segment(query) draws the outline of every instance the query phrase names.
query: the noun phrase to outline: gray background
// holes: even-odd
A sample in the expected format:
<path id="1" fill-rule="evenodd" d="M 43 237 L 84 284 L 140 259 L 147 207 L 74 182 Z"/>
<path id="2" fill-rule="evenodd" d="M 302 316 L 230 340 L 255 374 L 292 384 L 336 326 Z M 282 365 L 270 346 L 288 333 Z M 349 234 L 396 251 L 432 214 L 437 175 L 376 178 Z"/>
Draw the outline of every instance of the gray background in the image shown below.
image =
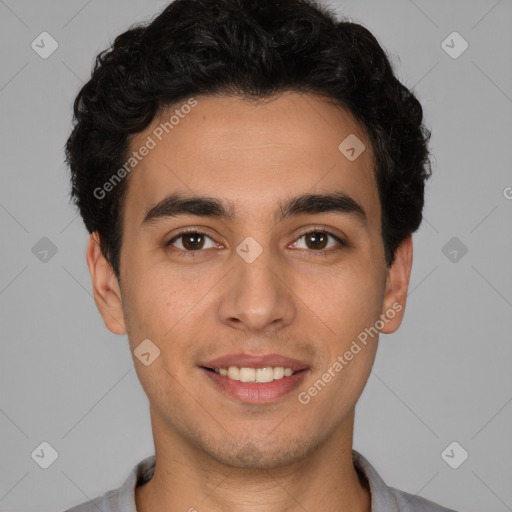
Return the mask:
<path id="1" fill-rule="evenodd" d="M 354 447 L 366 456 L 388 484 L 465 512 L 512 510 L 512 381 L 511 377 L 512 287 L 511 253 L 512 170 L 512 1 L 354 0 L 330 4 L 370 29 L 389 52 L 400 79 L 416 93 L 424 107 L 427 125 L 432 129 L 433 177 L 428 188 L 424 223 L 414 237 L 415 252 L 407 310 L 402 328 L 391 336 L 382 336 L 374 370 L 358 406 Z M 63 163 L 63 147 L 71 126 L 71 105 L 79 87 L 88 78 L 94 57 L 133 22 L 151 18 L 166 4 L 162 1 L 54 1 L 0 0 L 1 73 L 0 78 L 1 181 L 0 200 L 1 245 L 0 296 L 2 338 L 0 365 L 0 509 L 4 511 L 60 511 L 119 486 L 136 463 L 153 452 L 147 400 L 136 377 L 126 337 L 113 335 L 106 329 L 92 299 L 90 279 L 85 260 L 87 233 L 68 200 L 68 172 Z M 440 43 L 453 31 L 458 31 L 470 46 L 457 60 L 447 55 Z M 42 59 L 30 45 L 43 30 L 49 32 L 60 46 L 48 59 Z M 35 463 L 30 454 L 44 440 L 58 451 L 58 459 L 46 470 Z M 454 440 L 470 454 L 458 470 L 449 467 L 440 454 Z M 58 250 L 43 261 L 31 249 L 46 236 Z M 442 249 L 453 236 L 455 245 Z M 462 243 L 469 251 L 462 257 Z"/>

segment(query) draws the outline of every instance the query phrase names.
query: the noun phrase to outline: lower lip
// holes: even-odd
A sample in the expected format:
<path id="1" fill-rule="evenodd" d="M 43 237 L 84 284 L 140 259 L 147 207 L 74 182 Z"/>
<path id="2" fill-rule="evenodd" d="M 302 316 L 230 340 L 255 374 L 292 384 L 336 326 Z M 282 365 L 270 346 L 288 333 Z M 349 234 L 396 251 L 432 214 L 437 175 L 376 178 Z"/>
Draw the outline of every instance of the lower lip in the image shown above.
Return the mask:
<path id="1" fill-rule="evenodd" d="M 250 383 L 238 381 L 229 378 L 212 371 L 200 368 L 214 384 L 228 395 L 243 402 L 257 404 L 270 402 L 282 397 L 289 393 L 298 387 L 305 377 L 308 370 L 306 369 L 296 372 L 290 376 L 264 383 Z"/>

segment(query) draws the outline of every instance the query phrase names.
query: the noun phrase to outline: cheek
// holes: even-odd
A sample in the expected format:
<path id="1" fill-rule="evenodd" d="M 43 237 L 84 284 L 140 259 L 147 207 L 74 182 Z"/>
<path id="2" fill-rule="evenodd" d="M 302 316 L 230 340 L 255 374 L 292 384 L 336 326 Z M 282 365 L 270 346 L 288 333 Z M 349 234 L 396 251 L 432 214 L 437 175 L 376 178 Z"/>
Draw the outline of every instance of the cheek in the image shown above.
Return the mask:
<path id="1" fill-rule="evenodd" d="M 163 310 L 172 310 L 176 303 L 175 299 L 178 290 L 187 290 L 183 283 L 184 279 L 179 274 L 179 270 L 173 270 L 171 266 L 163 260 L 165 253 L 161 248 L 144 249 L 144 245 L 149 244 L 142 241 L 138 246 L 130 240 L 123 246 L 125 261 L 125 271 L 124 281 L 134 313 L 148 317 L 161 314 Z"/>
<path id="2" fill-rule="evenodd" d="M 359 263 L 347 263 L 336 268 L 330 269 L 328 273 L 322 275 L 318 274 L 314 279 L 307 277 L 301 278 L 296 282 L 300 289 L 296 294 L 304 300 L 304 305 L 316 314 L 317 320 L 327 329 L 325 333 L 329 333 L 342 343 L 346 342 L 348 338 L 356 337 L 361 330 L 374 324 L 380 313 L 383 289 L 380 275 L 370 266 Z"/>
<path id="3" fill-rule="evenodd" d="M 211 273 L 211 279 L 204 276 L 200 279 L 189 271 L 185 274 L 179 267 L 172 268 L 168 265 L 155 264 L 146 268 L 140 267 L 135 271 L 128 274 L 124 286 L 123 306 L 127 315 L 126 323 L 132 351 L 142 339 L 150 338 L 161 350 L 161 361 L 170 358 L 165 364 L 174 367 L 178 355 L 187 349 L 188 340 L 194 340 L 202 323 L 197 321 L 198 317 L 205 318 L 206 312 L 210 312 L 214 306 L 211 302 L 215 295 L 204 295 L 219 279 Z"/>

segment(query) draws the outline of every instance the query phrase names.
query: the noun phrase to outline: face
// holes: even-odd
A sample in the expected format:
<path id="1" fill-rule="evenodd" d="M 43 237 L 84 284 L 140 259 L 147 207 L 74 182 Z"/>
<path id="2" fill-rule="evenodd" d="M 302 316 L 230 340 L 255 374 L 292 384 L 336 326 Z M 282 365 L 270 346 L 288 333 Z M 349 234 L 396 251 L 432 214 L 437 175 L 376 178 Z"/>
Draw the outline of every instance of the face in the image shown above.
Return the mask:
<path id="1" fill-rule="evenodd" d="M 92 235 L 87 255 L 97 303 L 108 328 L 119 335 L 127 332 L 132 354 L 144 339 L 151 339 L 146 360 L 152 360 L 158 347 L 159 355 L 147 366 L 134 356 L 136 371 L 150 402 L 155 444 L 171 439 L 225 464 L 240 467 L 276 467 L 298 461 L 335 436 L 351 436 L 354 408 L 370 373 L 377 347 L 375 328 L 386 334 L 395 330 L 401 322 L 412 257 L 410 238 L 400 246 L 391 269 L 386 268 L 381 230 L 381 211 L 369 141 L 349 112 L 314 96 L 287 92 L 264 104 L 254 104 L 236 97 L 213 98 L 197 96 L 195 105 L 159 140 L 159 126 L 173 114 L 167 111 L 130 142 L 134 152 L 152 138 L 156 144 L 131 172 L 123 206 L 123 241 L 120 261 L 121 289 Z M 221 374 L 229 365 L 251 368 L 287 366 L 298 372 L 266 383 L 243 383 Z M 349 135 L 355 135 L 367 148 L 354 160 L 337 148 Z M 168 198 L 173 195 L 209 199 L 211 203 L 179 203 Z M 243 379 L 252 379 L 251 371 L 242 370 Z M 292 199 L 309 194 L 318 198 L 307 197 L 293 203 Z M 271 354 L 275 359 L 250 359 Z"/>

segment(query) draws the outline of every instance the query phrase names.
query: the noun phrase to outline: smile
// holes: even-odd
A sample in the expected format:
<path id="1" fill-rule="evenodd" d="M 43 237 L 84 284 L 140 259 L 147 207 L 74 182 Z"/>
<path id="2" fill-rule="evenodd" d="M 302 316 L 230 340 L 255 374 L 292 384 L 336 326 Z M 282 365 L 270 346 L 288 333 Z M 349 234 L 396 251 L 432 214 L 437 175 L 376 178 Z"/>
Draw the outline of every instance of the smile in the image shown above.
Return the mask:
<path id="1" fill-rule="evenodd" d="M 210 369 L 215 372 L 232 380 L 244 382 L 248 382 L 265 383 L 291 376 L 296 372 L 288 367 L 286 368 L 281 366 L 271 367 L 272 366 L 257 368 L 231 366 L 227 368 Z"/>

